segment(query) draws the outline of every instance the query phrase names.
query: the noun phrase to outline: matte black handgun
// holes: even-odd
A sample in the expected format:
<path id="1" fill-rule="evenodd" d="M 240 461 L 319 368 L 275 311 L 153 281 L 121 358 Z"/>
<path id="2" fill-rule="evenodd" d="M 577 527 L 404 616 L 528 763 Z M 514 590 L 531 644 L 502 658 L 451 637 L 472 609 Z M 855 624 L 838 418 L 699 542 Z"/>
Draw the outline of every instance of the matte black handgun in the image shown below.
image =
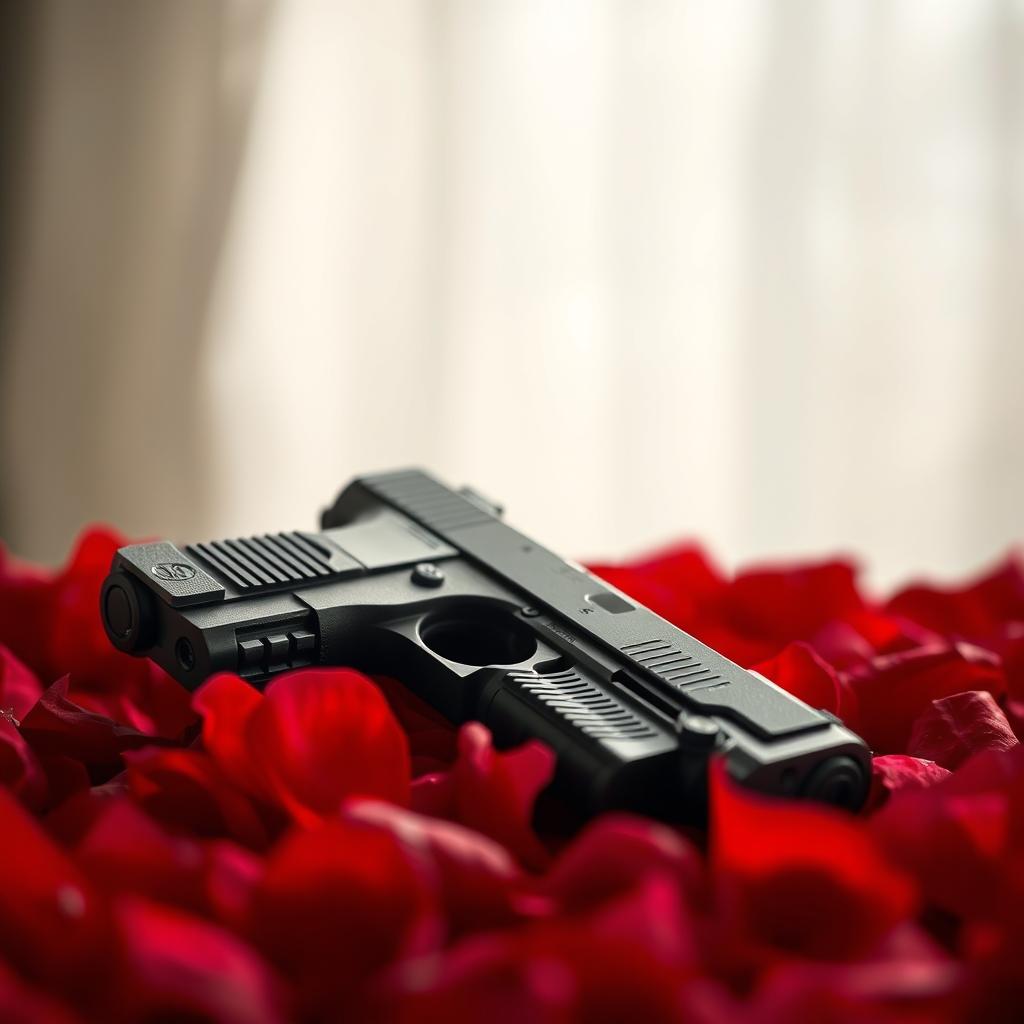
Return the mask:
<path id="1" fill-rule="evenodd" d="M 422 471 L 411 470 L 364 476 L 349 484 L 322 517 L 320 532 L 297 531 L 177 546 L 164 541 L 126 546 L 117 552 L 101 593 L 102 620 L 110 640 L 121 650 L 150 657 L 191 690 L 216 671 L 234 671 L 258 687 L 278 673 L 310 665 L 347 665 L 396 677 L 454 723 L 475 719 L 489 726 L 499 747 L 536 737 L 554 749 L 558 762 L 552 792 L 584 817 L 607 808 L 624 808 L 674 820 L 697 820 L 704 811 L 709 758 L 721 757 L 733 779 L 765 793 L 814 799 L 855 810 L 865 801 L 870 775 L 870 755 L 864 743 L 829 712 L 814 710 L 761 676 L 740 667 L 577 565 L 564 560 L 503 522 L 499 508 L 469 489 L 453 491 Z"/>

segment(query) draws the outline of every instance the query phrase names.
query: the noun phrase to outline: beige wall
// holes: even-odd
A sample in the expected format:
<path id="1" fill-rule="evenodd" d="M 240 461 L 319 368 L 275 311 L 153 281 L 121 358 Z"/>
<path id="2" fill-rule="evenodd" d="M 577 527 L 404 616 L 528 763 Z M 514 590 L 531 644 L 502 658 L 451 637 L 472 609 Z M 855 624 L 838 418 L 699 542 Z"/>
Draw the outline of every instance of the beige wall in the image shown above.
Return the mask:
<path id="1" fill-rule="evenodd" d="M 1019 3 L 807 2 L 283 2 L 275 6 L 107 2 L 97 5 L 49 2 L 32 143 L 33 183 L 4 379 L 4 509 L 13 546 L 37 557 L 58 557 L 79 522 L 100 516 L 136 533 L 215 535 L 306 524 L 350 473 L 418 462 L 503 498 L 515 522 L 578 556 L 626 552 L 677 534 L 701 535 L 728 561 L 841 548 L 863 552 L 883 582 L 913 571 L 965 572 L 1021 537 L 1024 349 L 1020 340 L 1024 246 L 1024 7 Z"/>

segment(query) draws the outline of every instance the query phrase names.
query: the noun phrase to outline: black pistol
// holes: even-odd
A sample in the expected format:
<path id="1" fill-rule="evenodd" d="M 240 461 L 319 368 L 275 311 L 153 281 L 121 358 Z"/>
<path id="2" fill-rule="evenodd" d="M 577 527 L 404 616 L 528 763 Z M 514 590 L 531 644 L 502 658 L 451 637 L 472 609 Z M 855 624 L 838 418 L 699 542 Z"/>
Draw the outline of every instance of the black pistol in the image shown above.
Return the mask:
<path id="1" fill-rule="evenodd" d="M 394 676 L 454 723 L 476 719 L 490 728 L 499 747 L 539 738 L 558 755 L 552 792 L 581 817 L 617 807 L 677 821 L 697 821 L 705 811 L 708 761 L 719 756 L 734 780 L 768 794 L 813 799 L 857 811 L 866 798 L 870 777 L 870 754 L 863 741 L 828 712 L 814 710 L 762 677 L 742 668 L 625 595 L 505 524 L 499 509 L 469 489 L 453 491 L 423 471 L 409 470 L 361 477 L 349 484 L 322 517 L 320 532 L 297 531 L 177 546 L 163 541 L 120 548 L 101 591 L 101 613 L 108 638 L 121 650 L 150 657 L 190 690 L 220 670 L 235 672 L 258 687 L 279 672 L 314 665 L 345 665 Z"/>

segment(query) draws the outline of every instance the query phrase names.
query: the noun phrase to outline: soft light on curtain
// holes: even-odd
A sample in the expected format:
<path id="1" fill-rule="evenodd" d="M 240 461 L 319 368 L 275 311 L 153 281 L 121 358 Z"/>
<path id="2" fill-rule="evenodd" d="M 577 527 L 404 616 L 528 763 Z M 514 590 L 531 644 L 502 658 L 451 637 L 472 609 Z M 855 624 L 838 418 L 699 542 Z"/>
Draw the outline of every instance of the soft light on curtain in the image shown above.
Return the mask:
<path id="1" fill-rule="evenodd" d="M 83 476 L 102 466 L 104 487 L 69 501 L 58 524 L 22 511 L 13 540 L 26 551 L 42 550 L 86 516 L 114 517 L 128 530 L 228 534 L 307 524 L 339 483 L 358 470 L 417 462 L 501 497 L 515 523 L 575 556 L 624 553 L 682 534 L 704 537 L 727 562 L 843 548 L 863 553 L 883 582 L 909 572 L 970 570 L 1019 538 L 1024 486 L 1017 449 L 1024 435 L 1017 392 L 1024 377 L 1019 269 L 1024 263 L 1024 5 L 1019 3 L 807 2 L 334 2 L 280 2 L 269 17 L 238 178 L 220 200 L 224 226 L 205 293 L 175 294 L 196 323 L 186 376 L 205 433 L 191 444 L 204 472 L 168 471 L 177 499 L 100 450 L 81 454 Z M 22 469 L 22 457 L 7 460 L 18 508 L 30 510 L 62 493 L 62 481 Z M 151 417 L 137 409 L 133 429 L 158 454 L 177 435 L 174 411 L 160 405 Z M 31 345 L 32 299 L 23 300 L 13 350 Z M 97 343 L 88 358 L 99 374 L 112 372 L 110 350 Z M 9 451 L 27 431 L 21 415 L 4 429 Z M 102 316 L 117 318 L 120 292 L 106 295 Z"/>

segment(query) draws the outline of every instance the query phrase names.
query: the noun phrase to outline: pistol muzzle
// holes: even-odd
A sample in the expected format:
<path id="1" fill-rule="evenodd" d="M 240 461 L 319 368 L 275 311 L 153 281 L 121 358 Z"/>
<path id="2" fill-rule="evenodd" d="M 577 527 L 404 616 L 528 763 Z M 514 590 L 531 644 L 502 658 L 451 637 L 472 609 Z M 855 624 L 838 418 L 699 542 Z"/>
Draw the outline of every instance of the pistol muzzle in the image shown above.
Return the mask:
<path id="1" fill-rule="evenodd" d="M 156 611 L 153 605 L 153 598 L 127 573 L 115 570 L 105 580 L 101 590 L 100 603 L 101 616 L 106 633 L 113 644 L 122 651 L 136 654 L 152 646 L 155 638 Z"/>

